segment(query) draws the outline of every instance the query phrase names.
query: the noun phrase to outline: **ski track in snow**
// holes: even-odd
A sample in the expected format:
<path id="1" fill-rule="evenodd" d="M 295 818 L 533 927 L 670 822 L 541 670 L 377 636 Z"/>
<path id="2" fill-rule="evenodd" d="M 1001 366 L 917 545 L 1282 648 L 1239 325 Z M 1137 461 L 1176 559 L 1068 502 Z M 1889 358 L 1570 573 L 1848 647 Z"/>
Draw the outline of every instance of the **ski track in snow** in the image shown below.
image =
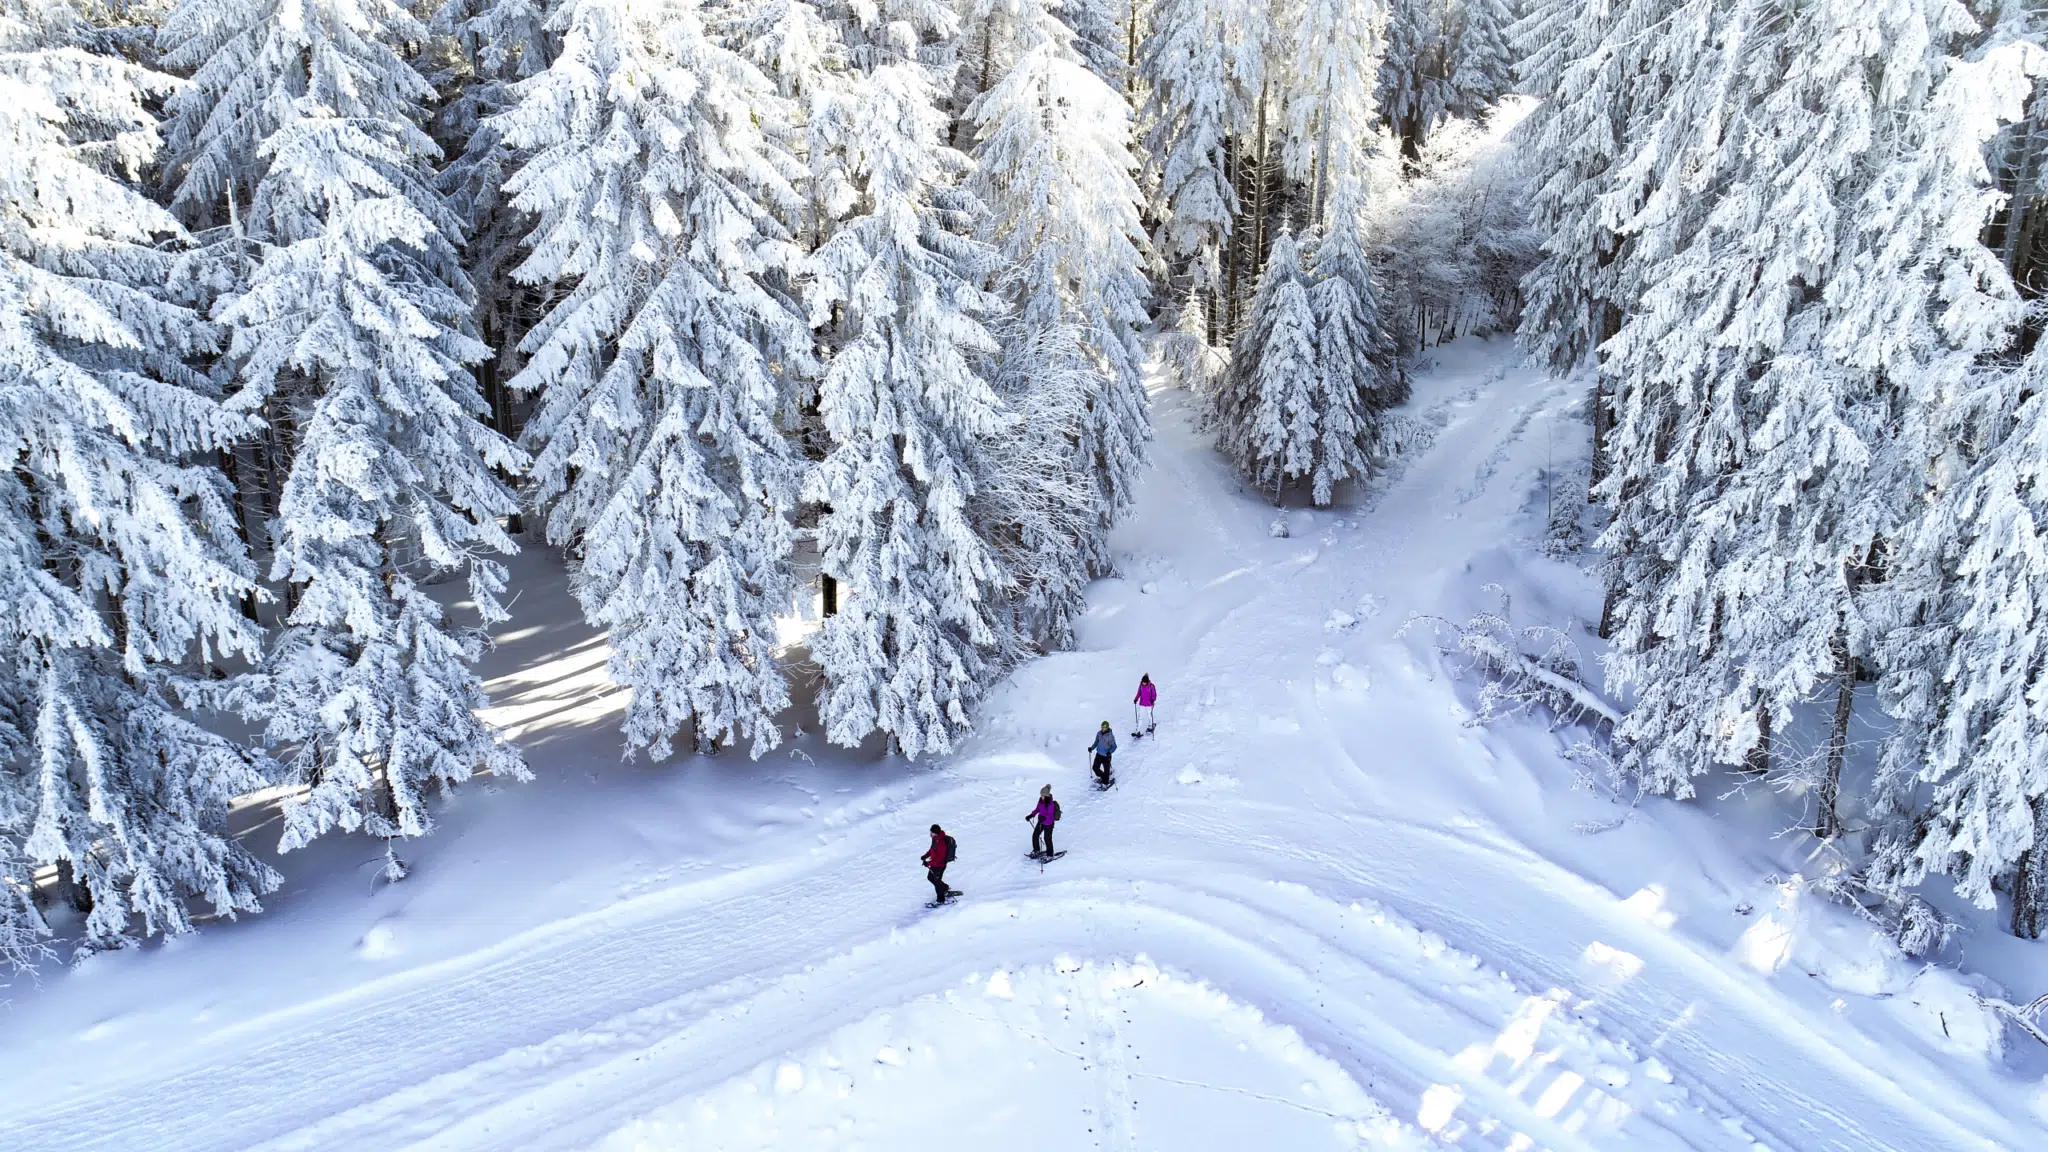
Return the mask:
<path id="1" fill-rule="evenodd" d="M 959 1013 L 961 1034 L 1026 1034 L 1033 1060 L 1090 1077 L 1094 1147 L 1122 1152 L 1166 1147 L 1145 1101 L 1232 1095 L 1332 1132 L 1333 1146 L 1584 1149 L 1931 1149 L 2019 1147 L 2019 1121 L 1959 1086 L 1925 1096 L 1905 1088 L 1943 1075 L 1917 1055 L 1855 1049 L 1855 1035 L 1600 886 L 1518 842 L 1480 812 L 1411 812 L 1402 782 L 1475 755 L 1447 684 L 1432 685 L 1395 634 L 1512 521 L 1540 455 L 1527 430 L 1567 408 L 1566 387 L 1508 370 L 1498 350 L 1454 356 L 1417 385 L 1431 439 L 1334 537 L 1267 538 L 1272 509 L 1241 496 L 1192 428 L 1184 397 L 1160 392 L 1155 463 L 1130 547 L 1190 586 L 1168 633 L 1044 661 L 998 693 L 982 738 L 914 786 L 840 805 L 796 782 L 815 818 L 750 865 L 659 872 L 598 909 L 510 936 L 494 946 L 355 983 L 190 1039 L 60 1097 L 12 1093 L 0 1108 L 9 1149 L 118 1147 L 145 1129 L 153 1149 L 507 1148 L 764 1146 L 778 1116 L 823 1118 L 944 1059 L 910 1052 L 861 1071 L 841 1058 L 898 1015 Z M 1098 696 L 1089 661 L 1148 666 L 1163 687 L 1159 734 L 1120 751 L 1115 791 L 1083 792 L 1078 690 Z M 1260 1068 L 1330 1063 L 1296 1087 L 1226 1084 L 1168 1066 L 1178 1045 L 1143 1038 L 1201 1028 Z M 960 836 L 963 902 L 926 913 L 913 859 L 934 819 Z M 1022 859 L 1018 815 L 1041 777 L 1063 788 L 1062 862 L 1048 870 Z M 1312 660 L 1332 643 L 1371 675 L 1367 690 L 1341 690 Z M 1332 641 L 1323 619 L 1370 594 L 1386 607 Z M 961 982 L 1013 970 L 1033 992 L 1021 1006 L 1003 983 L 969 995 Z M 835 1147 L 829 1125 L 786 1147 Z M 1380 741 L 1392 724 L 1417 733 L 1406 743 Z"/>

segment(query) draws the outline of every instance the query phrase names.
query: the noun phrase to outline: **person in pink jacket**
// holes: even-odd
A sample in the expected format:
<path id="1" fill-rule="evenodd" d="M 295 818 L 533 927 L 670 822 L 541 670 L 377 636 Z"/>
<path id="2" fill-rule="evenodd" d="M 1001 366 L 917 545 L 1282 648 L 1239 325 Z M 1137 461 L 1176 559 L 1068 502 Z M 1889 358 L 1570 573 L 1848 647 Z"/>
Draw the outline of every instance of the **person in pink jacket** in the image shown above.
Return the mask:
<path id="1" fill-rule="evenodd" d="M 1060 816 L 1060 808 L 1052 793 L 1052 789 L 1049 784 L 1042 787 L 1036 806 L 1025 818 L 1035 823 L 1030 854 L 1033 858 L 1049 858 L 1056 854 L 1053 845 L 1053 834 L 1054 826 Z"/>
<path id="2" fill-rule="evenodd" d="M 1143 731 L 1148 734 L 1156 731 L 1156 719 L 1154 710 L 1157 697 L 1157 691 L 1148 674 L 1143 674 L 1133 701 L 1137 708 L 1143 711 Z"/>

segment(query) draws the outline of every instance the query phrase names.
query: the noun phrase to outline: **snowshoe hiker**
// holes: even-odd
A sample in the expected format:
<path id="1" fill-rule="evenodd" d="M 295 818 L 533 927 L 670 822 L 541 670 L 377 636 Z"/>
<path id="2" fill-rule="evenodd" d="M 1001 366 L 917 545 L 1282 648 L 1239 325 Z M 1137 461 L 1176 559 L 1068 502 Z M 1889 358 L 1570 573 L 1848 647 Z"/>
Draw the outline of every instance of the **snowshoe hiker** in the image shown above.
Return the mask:
<path id="1" fill-rule="evenodd" d="M 1056 854 L 1053 843 L 1053 827 L 1061 815 L 1060 806 L 1053 797 L 1051 785 L 1044 785 L 1041 790 L 1036 806 L 1024 819 L 1035 822 L 1030 855 L 1034 858 L 1051 858 Z"/>
<path id="2" fill-rule="evenodd" d="M 1093 754 L 1091 767 L 1100 785 L 1106 788 L 1112 779 L 1112 756 L 1118 747 L 1109 721 L 1103 720 L 1093 742 L 1089 747 Z"/>
<path id="3" fill-rule="evenodd" d="M 932 883 L 935 893 L 934 904 L 938 904 L 959 893 L 948 886 L 944 878 L 945 869 L 957 854 L 957 842 L 936 823 L 930 826 L 932 839 L 930 847 L 920 859 L 928 868 L 928 880 Z"/>
<path id="4" fill-rule="evenodd" d="M 1156 721 L 1155 708 L 1157 693 L 1156 689 L 1148 674 L 1141 674 L 1141 679 L 1134 697 L 1134 725 L 1133 738 L 1137 739 L 1146 734 L 1153 734 L 1156 730 Z M 1139 728 L 1139 713 L 1141 709 L 1143 713 L 1143 726 Z"/>

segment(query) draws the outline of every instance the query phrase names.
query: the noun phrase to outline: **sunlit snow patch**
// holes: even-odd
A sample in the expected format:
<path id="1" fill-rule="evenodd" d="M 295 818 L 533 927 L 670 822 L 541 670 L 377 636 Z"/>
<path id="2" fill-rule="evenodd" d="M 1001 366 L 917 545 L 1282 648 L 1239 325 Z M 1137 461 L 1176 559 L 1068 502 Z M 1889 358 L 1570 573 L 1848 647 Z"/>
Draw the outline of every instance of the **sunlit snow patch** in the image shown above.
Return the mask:
<path id="1" fill-rule="evenodd" d="M 814 1049 L 774 1059 L 701 1095 L 667 1104 L 611 1134 L 604 1149 L 817 1149 L 961 1147 L 987 1152 L 1080 1148 L 1283 1148 L 1296 1152 L 1332 1149 L 1428 1147 L 1422 1135 L 1398 1121 L 1333 1062 L 1308 1048 L 1295 1033 L 1202 983 L 1177 978 L 1141 960 L 1137 963 L 1069 964 L 974 975 L 946 993 L 926 997 L 841 1029 Z"/>

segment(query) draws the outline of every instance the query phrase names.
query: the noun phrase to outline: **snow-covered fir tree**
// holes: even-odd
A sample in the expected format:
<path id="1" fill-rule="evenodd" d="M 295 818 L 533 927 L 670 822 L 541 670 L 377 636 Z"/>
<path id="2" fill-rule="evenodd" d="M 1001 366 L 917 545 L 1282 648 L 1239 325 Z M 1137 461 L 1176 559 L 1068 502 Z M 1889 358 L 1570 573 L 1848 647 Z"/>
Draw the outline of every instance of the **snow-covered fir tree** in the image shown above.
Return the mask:
<path id="1" fill-rule="evenodd" d="M 1316 472 L 1321 431 L 1318 400 L 1321 378 L 1316 346 L 1316 317 L 1295 239 L 1285 231 L 1277 237 L 1268 256 L 1250 316 L 1235 345 L 1228 382 L 1216 405 L 1220 442 L 1250 483 L 1275 497 L 1287 483 L 1310 479 Z M 1329 481 L 1347 461 L 1332 461 L 1324 479 Z"/>
<path id="2" fill-rule="evenodd" d="M 1453 15 L 1455 34 L 1451 47 L 1448 112 L 1466 118 L 1482 117 L 1515 86 L 1516 60 L 1510 33 L 1516 21 L 1514 0 L 1458 0 Z"/>
<path id="3" fill-rule="evenodd" d="M 1131 78 L 1127 55 L 1136 45 L 1128 24 L 1137 15 L 1138 5 L 1131 0 L 1058 0 L 1057 5 L 1048 5 L 1057 19 L 1073 34 L 1073 48 L 1079 59 L 1115 92 L 1124 93 Z"/>
<path id="4" fill-rule="evenodd" d="M 502 120 L 508 141 L 535 154 L 508 186 L 516 206 L 538 216 L 532 252 L 519 275 L 568 287 L 528 339 L 529 362 L 514 384 L 541 397 L 525 433 L 534 454 L 532 478 L 550 541 L 570 549 L 579 600 L 589 621 L 610 630 L 610 675 L 632 691 L 624 725 L 628 746 L 666 757 L 673 735 L 690 727 L 700 750 L 750 737 L 756 755 L 779 742 L 774 716 L 789 702 L 784 673 L 774 660 L 774 614 L 791 600 L 792 515 L 799 478 L 797 454 L 780 420 L 790 407 L 788 370 L 803 370 L 810 356 L 808 325 L 786 290 L 798 253 L 780 220 L 798 212 L 803 165 L 786 149 L 792 114 L 760 69 L 710 37 L 700 1 L 570 0 L 562 12 L 562 53 L 545 75 L 521 85 L 519 107 Z"/>
<path id="5" fill-rule="evenodd" d="M 1881 693 L 1895 724 L 1883 747 L 1876 808 L 1882 821 L 1870 871 L 1879 889 L 1898 892 L 1935 874 L 1952 876 L 1960 893 L 1988 909 L 2000 885 L 2011 891 L 2013 933 L 2036 938 L 2048 925 L 2048 686 L 2043 679 L 2048 637 L 2039 603 L 2048 583 L 2048 463 L 2048 341 L 2039 341 L 2020 365 L 1970 355 L 1997 346 L 2021 321 L 2020 296 L 2001 268 L 2004 253 L 1978 244 L 1977 231 L 1998 205 L 1985 194 L 1984 146 L 2005 122 L 2023 121 L 2028 90 L 2048 75 L 2048 52 L 2008 42 L 1966 61 L 1951 61 L 1910 143 L 1876 182 L 1868 202 L 1890 245 L 1934 259 L 1948 274 L 1937 285 L 1898 283 L 1899 271 L 1873 261 L 1860 286 L 1871 303 L 1837 334 L 1887 361 L 1919 368 L 1903 380 L 1930 415 L 1935 481 L 1914 522 L 1887 550 L 1886 580 L 1871 593 Z M 1932 365 L 1915 365 L 1929 347 L 1952 350 Z M 1956 290 L 1972 280 L 1982 287 L 1973 293 Z"/>
<path id="6" fill-rule="evenodd" d="M 1212 332 L 1220 322 L 1220 293 L 1225 290 L 1221 256 L 1232 235 L 1239 205 L 1229 161 L 1229 139 L 1251 126 L 1264 83 L 1269 14 L 1267 7 L 1242 0 L 1158 0 L 1152 11 L 1151 30 L 1140 52 L 1139 72 L 1146 95 L 1144 155 L 1153 192 L 1154 246 L 1164 258 L 1185 266 L 1193 290 L 1208 300 Z"/>
<path id="7" fill-rule="evenodd" d="M 292 779 L 305 790 L 287 804 L 283 846 L 288 850 L 335 826 L 390 837 L 423 835 L 432 825 L 423 803 L 430 791 L 483 770 L 523 778 L 522 760 L 476 712 L 485 697 L 472 665 L 485 643 L 482 628 L 502 620 L 503 568 L 486 554 L 514 550 L 497 519 L 515 506 L 497 472 L 523 468 L 522 454 L 479 421 L 486 409 L 469 369 L 488 350 L 466 333 L 473 299 L 457 253 L 462 230 L 433 184 L 436 149 L 421 127 L 431 90 L 396 48 L 425 38 L 424 27 L 396 3 L 331 0 L 189 0 L 166 24 L 167 59 L 196 67 L 193 82 L 171 102 L 175 200 L 202 217 L 216 200 L 247 201 L 238 222 L 254 245 L 252 263 L 218 309 L 240 385 L 231 408 L 264 413 L 287 428 L 290 456 L 270 533 L 271 578 L 288 586 L 289 611 L 261 672 L 235 693 L 243 709 L 264 720 L 269 740 L 292 749 Z M 466 570 L 478 626 L 458 625 L 420 583 L 427 569 Z"/>
<path id="8" fill-rule="evenodd" d="M 1374 117 L 1373 91 L 1384 50 L 1382 36 L 1387 12 L 1379 0 L 1305 0 L 1290 9 L 1294 17 L 1284 29 L 1283 42 L 1290 72 L 1283 105 L 1284 140 L 1281 157 L 1290 178 L 1311 184 L 1307 218 L 1315 227 L 1322 224 L 1331 181 L 1363 177 L 1357 170 Z"/>
<path id="9" fill-rule="evenodd" d="M 1451 84 L 1452 67 L 1451 14 L 1447 0 L 1388 0 L 1384 39 L 1376 98 L 1380 115 L 1397 140 L 1404 156 L 1418 158 L 1430 132 L 1456 103 L 1457 95 Z"/>
<path id="10" fill-rule="evenodd" d="M 544 26 L 550 0 L 445 0 L 435 13 L 434 31 L 445 40 L 444 74 L 434 78 L 441 102 L 432 130 L 448 160 L 438 184 L 464 232 L 463 265 L 472 283 L 476 300 L 475 332 L 492 351 L 478 368 L 493 427 L 508 433 L 511 423 L 510 401 L 503 382 L 518 369 L 516 345 L 531 320 L 534 300 L 512 277 L 533 220 L 510 206 L 503 188 L 525 158 L 504 140 L 502 130 L 493 118 L 513 105 L 512 85 L 546 69 L 553 44 Z"/>
<path id="11" fill-rule="evenodd" d="M 986 377 L 996 345 L 981 320 L 1000 305 L 983 287 L 995 255 L 970 234 L 978 207 L 957 185 L 966 158 L 939 143 L 942 127 L 929 72 L 915 64 L 891 64 L 867 75 L 851 113 L 848 158 L 861 198 L 854 212 L 808 260 L 810 318 L 826 330 L 831 357 L 819 390 L 819 416 L 830 447 L 806 480 L 804 498 L 823 506 L 816 531 L 825 571 L 849 591 L 848 599 L 814 636 L 811 648 L 823 671 L 820 712 L 829 740 L 851 746 L 879 729 L 908 756 L 949 751 L 983 685 L 984 650 L 997 639 L 990 625 L 991 602 L 1007 580 L 970 509 L 989 438 L 1003 426 L 1003 410 Z"/>
<path id="12" fill-rule="evenodd" d="M 1833 0 L 1772 18 L 1745 9 L 1716 14 L 1715 41 L 1733 47 L 1688 61 L 1665 108 L 1745 108 L 1742 117 L 1663 118 L 1635 144 L 1648 157 L 1687 168 L 1662 182 L 1630 227 L 1641 229 L 1646 291 L 1609 346 L 1620 420 L 1615 432 L 1615 469 L 1601 487 L 1626 529 L 1607 540 L 1644 558 L 1621 589 L 1609 680 L 1638 698 L 1622 727 L 1629 767 L 1651 788 L 1689 793 L 1691 778 L 1714 763 L 1776 766 L 1816 785 L 1815 832 L 1829 837 L 1841 829 L 1835 805 L 1860 666 L 1876 647 L 1864 591 L 1919 507 L 1930 411 L 2004 334 L 1996 264 L 1973 238 L 1989 213 L 1979 148 L 1996 127 L 1981 116 L 1962 163 L 1941 151 L 1960 134 L 1934 98 L 1957 27 L 1956 10 L 1936 3 L 1877 10 L 1853 0 Z M 1824 746 L 1802 759 L 1772 746 L 1796 710 L 1818 699 L 1833 716 Z M 1703 214 L 1677 202 L 1714 190 Z"/>
<path id="13" fill-rule="evenodd" d="M 39 0 L 0 0 L 0 442 L 10 466 L 0 473 L 0 616 L 7 656 L 0 664 L 0 964 L 33 961 L 48 930 L 26 888 L 35 869 L 55 864 L 83 909 L 86 947 L 117 947 L 137 935 L 189 931 L 195 903 L 226 917 L 254 909 L 279 878 L 226 833 L 230 800 L 273 779 L 268 760 L 197 724 L 187 708 L 209 701 L 206 667 L 256 656 L 259 641 L 239 602 L 255 583 L 213 455 L 250 430 L 247 419 L 225 409 L 193 360 L 212 351 L 213 334 L 200 318 L 163 298 L 177 258 L 157 246 L 179 232 L 176 221 L 134 187 L 158 142 L 150 105 L 172 87 L 170 79 L 97 50 L 94 36 L 70 5 Z"/>
<path id="14" fill-rule="evenodd" d="M 1145 319 L 1146 278 L 1134 161 L 1129 150 L 1130 116 L 1125 100 L 1076 58 L 1066 28 L 1042 16 L 1028 34 L 1037 36 L 995 87 L 979 99 L 971 112 L 978 136 L 973 188 L 988 210 L 982 234 L 1000 256 L 1000 287 L 1013 313 L 1018 342 L 1035 350 L 1067 328 L 1093 372 L 1056 374 L 1083 389 L 1073 460 L 1087 492 L 1082 555 L 1091 574 L 1108 570 L 1107 532 L 1130 508 L 1137 478 L 1145 465 L 1150 426 L 1136 329 Z"/>
<path id="15" fill-rule="evenodd" d="M 1315 504 L 1329 505 L 1336 483 L 1365 476 L 1374 464 L 1392 453 L 1388 410 L 1406 397 L 1406 380 L 1381 312 L 1381 298 L 1362 236 L 1364 210 L 1362 181 L 1354 177 L 1340 181 L 1331 205 L 1328 225 L 1314 249 L 1312 285 L 1308 293 L 1316 327 L 1317 442 L 1310 480 Z"/>

